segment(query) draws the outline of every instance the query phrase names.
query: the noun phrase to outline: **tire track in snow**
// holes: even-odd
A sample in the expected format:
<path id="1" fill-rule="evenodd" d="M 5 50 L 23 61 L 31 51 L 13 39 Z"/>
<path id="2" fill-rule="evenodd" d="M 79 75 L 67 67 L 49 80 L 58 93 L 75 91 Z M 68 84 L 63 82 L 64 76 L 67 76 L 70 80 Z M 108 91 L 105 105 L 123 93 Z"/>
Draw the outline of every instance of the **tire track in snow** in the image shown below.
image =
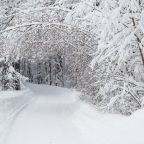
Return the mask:
<path id="1" fill-rule="evenodd" d="M 0 144 L 5 144 L 7 143 L 7 139 L 11 131 L 11 129 L 14 123 L 17 118 L 24 110 L 29 104 L 31 104 L 34 98 L 31 91 L 27 90 L 25 90 L 18 93 L 13 92 L 14 95 L 17 95 L 15 96 L 10 95 L 12 94 L 7 93 L 8 95 L 5 99 L 3 94 L 2 96 L 1 94 L 0 99 Z M 28 94 L 30 95 L 27 95 Z"/>

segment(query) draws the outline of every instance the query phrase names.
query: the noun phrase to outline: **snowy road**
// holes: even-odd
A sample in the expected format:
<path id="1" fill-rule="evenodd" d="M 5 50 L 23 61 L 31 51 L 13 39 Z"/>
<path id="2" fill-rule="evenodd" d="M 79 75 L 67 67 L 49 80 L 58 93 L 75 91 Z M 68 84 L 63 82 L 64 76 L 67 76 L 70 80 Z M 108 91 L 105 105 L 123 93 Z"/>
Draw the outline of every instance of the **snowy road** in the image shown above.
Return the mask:
<path id="1" fill-rule="evenodd" d="M 9 92 L 11 91 L 5 92 L 0 92 L 0 144 L 4 144 L 5 143 L 8 136 L 10 132 L 10 128 L 11 129 L 14 122 L 17 118 L 20 113 L 32 102 L 32 92 L 27 89 L 19 92 Z M 29 94 L 29 95 L 26 94 L 30 93 Z"/>
<path id="2" fill-rule="evenodd" d="M 25 109 L 25 110 L 19 117 L 16 121 L 14 125 L 10 135 L 7 142 L 9 144 L 65 144 L 69 143 L 70 144 L 77 143 L 83 143 L 83 139 L 78 137 L 82 135 L 81 134 L 78 128 L 74 126 L 72 119 L 72 117 L 74 113 L 78 106 L 78 102 L 76 97 L 73 96 L 75 96 L 74 92 L 64 89 L 59 88 L 51 87 L 53 88 L 41 89 L 34 89 L 35 97 L 34 102 L 29 106 Z"/>
<path id="3" fill-rule="evenodd" d="M 22 92 L 21 96 L 17 96 L 21 99 L 16 100 L 11 103 L 17 109 L 18 113 L 12 112 L 13 114 L 10 119 L 7 123 L 7 129 L 5 133 L 5 139 L 2 143 L 0 140 L 0 144 L 144 144 L 143 135 L 142 131 L 144 127 L 143 125 L 144 117 L 143 118 L 144 110 L 139 111 L 132 116 L 128 118 L 123 116 L 106 114 L 101 114 L 97 112 L 93 107 L 83 102 L 78 99 L 78 93 L 74 91 L 66 89 L 54 87 L 44 86 L 40 86 L 27 84 L 30 90 Z M 22 109 L 20 109 L 23 104 L 28 104 Z M 11 97 L 11 99 L 18 99 L 15 97 Z"/>

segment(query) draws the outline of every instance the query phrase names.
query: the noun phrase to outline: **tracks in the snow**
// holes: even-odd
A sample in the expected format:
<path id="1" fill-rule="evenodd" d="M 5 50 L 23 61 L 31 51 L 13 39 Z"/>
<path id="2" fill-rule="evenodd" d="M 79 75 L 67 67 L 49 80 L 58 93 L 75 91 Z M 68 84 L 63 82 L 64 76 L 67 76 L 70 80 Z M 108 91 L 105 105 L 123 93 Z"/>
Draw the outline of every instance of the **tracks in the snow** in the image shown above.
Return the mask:
<path id="1" fill-rule="evenodd" d="M 31 92 L 29 93 L 28 90 L 23 90 L 25 91 L 18 92 L 8 93 L 10 92 L 5 92 L 3 96 L 3 93 L 0 94 L 0 144 L 6 144 L 7 136 L 8 138 L 11 129 L 15 121 L 20 113 L 32 102 L 33 98 Z M 30 96 L 26 94 L 30 93 Z"/>

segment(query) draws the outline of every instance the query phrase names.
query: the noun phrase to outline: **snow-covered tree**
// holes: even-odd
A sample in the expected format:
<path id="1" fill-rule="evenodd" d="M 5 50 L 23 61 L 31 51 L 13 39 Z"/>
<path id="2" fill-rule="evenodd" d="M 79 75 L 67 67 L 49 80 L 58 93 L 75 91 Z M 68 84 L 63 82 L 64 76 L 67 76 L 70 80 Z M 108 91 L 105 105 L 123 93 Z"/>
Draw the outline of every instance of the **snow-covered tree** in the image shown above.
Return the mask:
<path id="1" fill-rule="evenodd" d="M 29 77 L 31 82 L 52 84 L 61 86 L 74 87 L 82 91 L 86 99 L 86 95 L 89 100 L 101 109 L 124 114 L 130 114 L 143 106 L 144 84 L 144 58 L 143 54 L 144 36 L 144 0 L 78 0 L 32 0 L 23 1 L 23 0 L 11 2 L 1 1 L 0 6 L 1 13 L 0 16 L 0 58 L 9 55 L 12 59 L 16 57 L 20 58 L 20 73 Z"/>
<path id="2" fill-rule="evenodd" d="M 19 90 L 21 89 L 20 82 L 20 76 L 14 69 L 10 64 L 9 61 L 7 61 L 6 57 L 5 59 L 1 61 L 0 74 L 0 81 L 2 89 L 3 90 Z"/>
<path id="3" fill-rule="evenodd" d="M 97 26 L 100 32 L 101 33 L 97 33 L 99 38 L 98 47 L 96 51 L 95 57 L 91 64 L 91 70 L 88 72 L 92 74 L 89 78 L 89 81 L 87 85 L 86 91 L 91 97 L 92 102 L 96 104 L 101 109 L 111 110 L 109 111 L 116 112 L 126 114 L 130 114 L 137 109 L 142 108 L 144 89 L 144 70 L 142 49 L 143 37 L 143 25 L 142 27 L 143 19 L 143 12 L 142 6 L 139 2 L 135 0 L 125 1 L 122 0 L 118 1 L 114 0 L 112 1 L 103 1 L 101 4 L 103 8 L 102 10 L 101 8 L 102 16 Z M 138 39 L 141 41 L 138 44 Z"/>

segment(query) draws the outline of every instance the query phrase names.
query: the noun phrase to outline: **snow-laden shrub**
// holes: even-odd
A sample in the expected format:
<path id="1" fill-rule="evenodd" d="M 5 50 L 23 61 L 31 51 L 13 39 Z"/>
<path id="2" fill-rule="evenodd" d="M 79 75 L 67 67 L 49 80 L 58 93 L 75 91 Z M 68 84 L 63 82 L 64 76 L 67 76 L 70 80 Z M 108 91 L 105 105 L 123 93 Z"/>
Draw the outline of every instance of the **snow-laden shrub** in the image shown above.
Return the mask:
<path id="1" fill-rule="evenodd" d="M 1 60 L 0 73 L 0 83 L 3 91 L 4 90 L 19 90 L 21 89 L 20 80 L 20 74 L 18 74 L 6 59 L 6 57 L 2 62 Z"/>

